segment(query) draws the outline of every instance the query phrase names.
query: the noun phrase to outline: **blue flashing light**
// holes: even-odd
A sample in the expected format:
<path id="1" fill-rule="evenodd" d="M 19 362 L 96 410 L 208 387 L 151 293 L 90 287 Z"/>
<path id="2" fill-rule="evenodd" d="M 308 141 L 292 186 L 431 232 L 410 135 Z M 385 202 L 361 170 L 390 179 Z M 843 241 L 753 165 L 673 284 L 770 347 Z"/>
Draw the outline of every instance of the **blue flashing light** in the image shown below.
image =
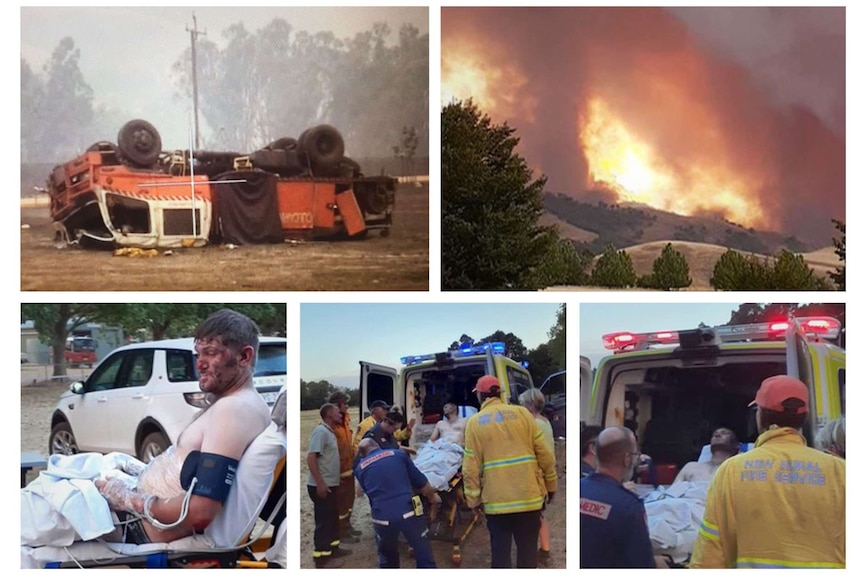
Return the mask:
<path id="1" fill-rule="evenodd" d="M 529 363 L 527 360 L 523 360 L 521 365 L 526 369 L 529 368 Z"/>
<path id="2" fill-rule="evenodd" d="M 402 365 L 406 366 L 427 361 L 434 361 L 440 356 L 452 358 L 473 356 L 485 354 L 489 350 L 494 354 L 505 354 L 505 344 L 502 342 L 491 342 L 476 346 L 471 344 L 465 343 L 460 345 L 458 350 L 443 352 L 439 354 L 430 354 L 407 356 L 400 358 Z"/>

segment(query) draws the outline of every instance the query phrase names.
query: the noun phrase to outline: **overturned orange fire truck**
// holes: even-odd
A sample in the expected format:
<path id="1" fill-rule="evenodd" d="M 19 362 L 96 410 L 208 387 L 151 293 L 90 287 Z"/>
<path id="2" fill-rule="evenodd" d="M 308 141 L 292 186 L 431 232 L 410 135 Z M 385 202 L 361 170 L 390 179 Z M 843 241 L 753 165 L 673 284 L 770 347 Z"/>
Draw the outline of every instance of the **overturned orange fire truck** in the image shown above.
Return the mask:
<path id="1" fill-rule="evenodd" d="M 289 239 L 315 239 L 325 237 L 364 237 L 369 230 L 378 230 L 385 236 L 391 228 L 396 179 L 388 176 L 364 177 L 358 163 L 344 155 L 344 139 L 336 129 L 324 124 L 306 130 L 297 138 L 282 138 L 250 154 L 188 150 L 162 151 L 160 133 L 145 120 L 130 120 L 119 131 L 117 144 L 105 141 L 94 144 L 82 156 L 54 168 L 46 184 L 57 239 L 87 247 L 121 247 L 168 248 L 202 246 L 212 243 L 235 244 L 276 243 Z"/>

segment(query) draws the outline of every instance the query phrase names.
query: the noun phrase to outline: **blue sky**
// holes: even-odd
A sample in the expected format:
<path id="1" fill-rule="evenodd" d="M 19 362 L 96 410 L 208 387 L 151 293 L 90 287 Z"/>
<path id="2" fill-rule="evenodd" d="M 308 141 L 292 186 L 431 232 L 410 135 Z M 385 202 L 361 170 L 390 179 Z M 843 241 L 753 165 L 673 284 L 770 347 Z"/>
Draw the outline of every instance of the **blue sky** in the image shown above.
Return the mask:
<path id="1" fill-rule="evenodd" d="M 740 303 L 675 303 L 663 304 L 656 303 L 634 304 L 614 303 L 600 304 L 586 303 L 580 305 L 579 335 L 580 339 L 580 355 L 588 356 L 594 367 L 602 357 L 611 353 L 602 346 L 601 335 L 619 331 L 629 331 L 637 333 L 661 330 L 674 330 L 695 328 L 701 322 L 710 325 L 720 325 L 728 322 L 732 311 L 738 309 Z"/>
<path id="2" fill-rule="evenodd" d="M 358 387 L 359 360 L 399 368 L 401 357 L 443 351 L 463 334 L 479 339 L 499 330 L 519 336 L 529 350 L 548 340 L 548 332 L 555 323 L 559 304 L 529 303 L 502 304 L 390 303 L 386 304 L 301 304 L 300 375 L 305 382 L 325 379 L 336 385 Z"/>

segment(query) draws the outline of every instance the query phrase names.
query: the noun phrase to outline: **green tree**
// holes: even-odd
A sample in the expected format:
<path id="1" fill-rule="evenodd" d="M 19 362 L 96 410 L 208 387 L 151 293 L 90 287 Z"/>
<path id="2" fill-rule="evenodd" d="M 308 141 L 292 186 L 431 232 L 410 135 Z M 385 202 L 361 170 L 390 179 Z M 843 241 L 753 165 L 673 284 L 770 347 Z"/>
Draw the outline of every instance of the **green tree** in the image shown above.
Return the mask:
<path id="1" fill-rule="evenodd" d="M 72 303 L 50 304 L 35 304 L 31 303 L 21 305 L 21 322 L 32 321 L 42 343 L 51 346 L 53 361 L 53 376 L 66 376 L 65 343 L 67 338 L 80 326 L 98 319 L 101 309 L 100 304 L 78 304 Z"/>
<path id="2" fill-rule="evenodd" d="M 300 400 L 301 406 L 301 410 L 318 409 L 327 402 L 328 398 L 337 388 L 325 380 L 308 382 L 301 380 L 300 390 L 301 394 Z"/>
<path id="3" fill-rule="evenodd" d="M 802 255 L 793 253 L 787 250 L 782 250 L 778 257 L 774 259 L 770 272 L 770 289 L 789 291 L 811 291 L 825 288 L 824 284 L 815 275 L 813 270 L 806 264 Z"/>
<path id="4" fill-rule="evenodd" d="M 21 151 L 22 159 L 45 161 L 55 161 L 62 157 L 76 156 L 92 143 L 94 113 L 92 105 L 93 95 L 91 87 L 87 84 L 79 67 L 80 51 L 69 36 L 60 41 L 43 68 L 41 76 L 35 74 L 26 61 L 21 60 Z"/>
<path id="5" fill-rule="evenodd" d="M 551 327 L 548 333 L 549 340 L 548 342 L 549 350 L 554 360 L 554 364 L 555 368 L 561 370 L 566 368 L 566 304 L 561 304 L 557 312 L 555 325 Z"/>
<path id="6" fill-rule="evenodd" d="M 527 368 L 533 379 L 533 384 L 537 387 L 552 373 L 559 371 L 557 364 L 550 347 L 547 343 L 542 343 L 533 349 L 529 350 L 524 359 L 527 361 Z"/>
<path id="7" fill-rule="evenodd" d="M 545 286 L 538 284 L 535 269 L 540 266 L 557 240 L 555 231 L 538 223 L 543 210 L 542 191 L 546 181 L 545 176 L 535 179 L 525 160 L 515 152 L 519 139 L 514 136 L 515 130 L 506 124 L 496 125 L 469 100 L 447 104 L 442 112 L 441 155 L 442 207 L 441 284 L 444 290 L 467 290 L 534 289 Z"/>
<path id="8" fill-rule="evenodd" d="M 746 256 L 735 250 L 729 249 L 720 256 L 714 267 L 710 283 L 716 290 L 729 291 L 749 290 L 753 291 L 770 289 L 770 272 L 767 264 L 763 264 L 756 256 L 750 254 Z"/>
<path id="9" fill-rule="evenodd" d="M 42 80 L 31 68 L 25 60 L 21 58 L 21 136 L 20 145 L 22 162 L 39 161 L 39 147 L 41 136 L 44 132 L 46 127 L 44 123 L 45 93 L 45 86 Z"/>
<path id="10" fill-rule="evenodd" d="M 528 351 L 520 338 L 511 332 L 508 333 L 498 330 L 493 333 L 480 339 L 475 339 L 464 333 L 458 340 L 451 343 L 448 350 L 453 351 L 460 349 L 462 344 L 468 344 L 476 346 L 486 343 L 499 342 L 504 343 L 507 355 L 511 358 L 517 361 L 522 361 L 526 356 Z"/>
<path id="11" fill-rule="evenodd" d="M 627 288 L 636 285 L 637 277 L 631 258 L 625 250 L 616 250 L 613 244 L 608 244 L 604 252 L 596 262 L 591 275 L 591 285 L 612 288 Z"/>
<path id="12" fill-rule="evenodd" d="M 567 239 L 560 238 L 556 243 L 552 244 L 547 255 L 534 270 L 534 282 L 540 286 L 563 285 L 582 285 L 587 283 L 588 277 L 586 270 L 591 257 L 577 250 L 571 241 Z"/>
<path id="13" fill-rule="evenodd" d="M 45 86 L 45 102 L 51 103 L 43 107 L 44 119 L 44 129 L 40 135 L 40 148 L 45 157 L 74 156 L 91 144 L 87 135 L 91 133 L 89 129 L 93 119 L 93 93 L 79 68 L 80 52 L 70 37 L 65 37 L 60 42 L 45 67 L 47 78 Z"/>
<path id="14" fill-rule="evenodd" d="M 829 272 L 829 277 L 834 283 L 838 291 L 846 291 L 846 226 L 844 222 L 832 219 L 832 222 L 837 231 L 841 234 L 840 238 L 832 238 L 835 254 L 838 256 L 840 264 L 834 272 Z"/>
<path id="15" fill-rule="evenodd" d="M 121 327 L 128 333 L 134 333 L 143 330 L 154 340 L 176 337 L 187 337 L 192 335 L 199 324 L 210 315 L 219 309 L 228 308 L 244 314 L 256 322 L 263 335 L 283 335 L 285 331 L 286 304 L 240 304 L 218 303 L 206 304 L 184 303 L 129 303 L 127 304 L 103 304 L 100 309 L 100 320 Z"/>
<path id="16" fill-rule="evenodd" d="M 687 287 L 691 285 L 692 279 L 689 274 L 689 267 L 682 253 L 674 249 L 671 243 L 667 243 L 659 257 L 653 262 L 652 273 L 644 277 L 640 284 L 646 287 L 668 291 Z"/>

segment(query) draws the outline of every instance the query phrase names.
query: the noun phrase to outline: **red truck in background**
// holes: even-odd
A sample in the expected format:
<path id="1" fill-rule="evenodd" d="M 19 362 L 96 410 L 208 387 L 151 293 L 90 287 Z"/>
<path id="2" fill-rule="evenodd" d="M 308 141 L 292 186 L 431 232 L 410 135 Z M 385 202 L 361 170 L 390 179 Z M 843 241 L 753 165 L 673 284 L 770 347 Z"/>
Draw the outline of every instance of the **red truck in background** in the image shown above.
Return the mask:
<path id="1" fill-rule="evenodd" d="M 74 367 L 92 367 L 97 363 L 96 348 L 96 342 L 92 337 L 86 336 L 72 336 L 66 339 L 64 355 L 67 365 Z"/>

